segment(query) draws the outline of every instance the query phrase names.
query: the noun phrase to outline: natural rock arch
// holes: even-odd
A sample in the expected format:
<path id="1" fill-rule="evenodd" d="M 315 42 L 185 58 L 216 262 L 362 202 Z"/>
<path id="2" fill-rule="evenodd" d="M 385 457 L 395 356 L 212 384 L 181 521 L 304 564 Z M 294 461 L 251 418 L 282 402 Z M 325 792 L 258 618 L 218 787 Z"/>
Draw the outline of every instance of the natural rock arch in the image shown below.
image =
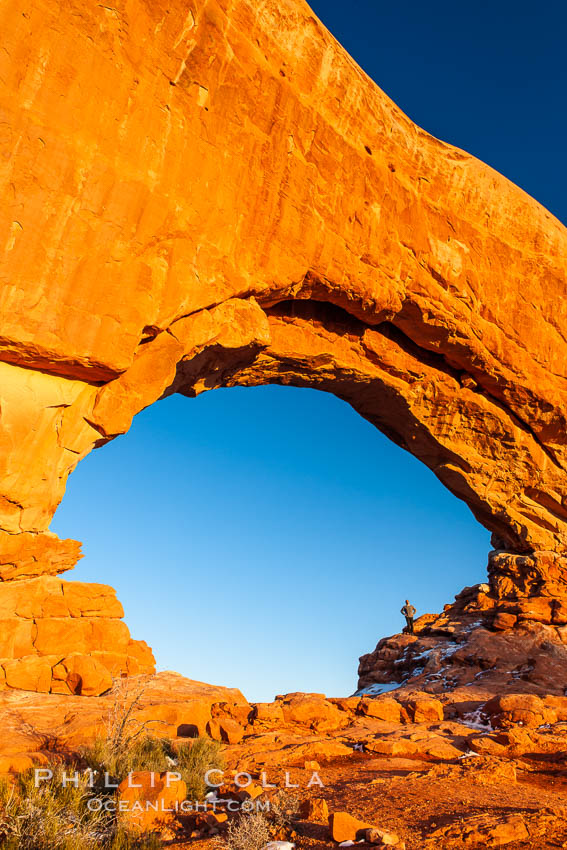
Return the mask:
<path id="1" fill-rule="evenodd" d="M 45 8 L 31 1 L 22 16 L 21 4 L 6 2 L 0 15 L 6 48 L 0 58 L 4 119 L 2 306 L 0 365 L 2 384 L 0 524 L 5 578 L 59 571 L 75 562 L 78 547 L 46 532 L 70 471 L 93 448 L 127 429 L 136 412 L 171 391 L 193 394 L 218 386 L 281 382 L 331 390 L 428 465 L 495 535 L 496 546 L 515 552 L 550 550 L 561 556 L 567 543 L 565 416 L 567 394 L 565 228 L 525 193 L 471 156 L 429 136 L 409 120 L 357 66 L 301 0 L 197 0 L 162 3 L 123 0 L 113 8 L 72 3 Z"/>

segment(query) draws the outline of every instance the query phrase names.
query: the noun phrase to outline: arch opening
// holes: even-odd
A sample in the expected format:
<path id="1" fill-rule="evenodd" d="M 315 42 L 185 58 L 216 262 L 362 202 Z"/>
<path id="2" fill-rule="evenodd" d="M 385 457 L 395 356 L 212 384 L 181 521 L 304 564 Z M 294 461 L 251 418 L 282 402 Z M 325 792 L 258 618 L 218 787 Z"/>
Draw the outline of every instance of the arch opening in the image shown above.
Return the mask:
<path id="1" fill-rule="evenodd" d="M 331 394 L 276 386 L 222 389 L 189 401 L 176 394 L 137 415 L 128 434 L 91 455 L 72 477 L 52 526 L 62 536 L 76 529 L 85 543 L 85 556 L 69 578 L 82 581 L 101 581 L 116 587 L 132 634 L 144 637 L 152 646 L 159 668 L 174 669 L 191 678 L 240 688 L 250 700 L 268 701 L 280 692 L 315 691 L 339 696 L 356 690 L 355 659 L 384 634 L 398 632 L 404 620 L 398 611 L 409 593 L 422 612 L 438 609 L 468 581 L 483 579 L 488 537 L 469 512 L 438 483 L 429 471 Z"/>

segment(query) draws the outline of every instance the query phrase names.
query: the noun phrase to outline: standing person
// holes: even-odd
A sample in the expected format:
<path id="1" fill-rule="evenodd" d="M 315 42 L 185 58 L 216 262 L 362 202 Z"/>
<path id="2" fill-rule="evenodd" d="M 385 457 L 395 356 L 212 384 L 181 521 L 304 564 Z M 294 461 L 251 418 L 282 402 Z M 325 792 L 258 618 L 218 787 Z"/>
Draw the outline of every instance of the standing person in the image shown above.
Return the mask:
<path id="1" fill-rule="evenodd" d="M 410 604 L 409 600 L 406 600 L 405 605 L 402 607 L 401 612 L 405 617 L 407 626 L 406 625 L 406 630 L 408 634 L 414 634 L 414 617 L 416 613 L 416 610 L 414 606 Z"/>

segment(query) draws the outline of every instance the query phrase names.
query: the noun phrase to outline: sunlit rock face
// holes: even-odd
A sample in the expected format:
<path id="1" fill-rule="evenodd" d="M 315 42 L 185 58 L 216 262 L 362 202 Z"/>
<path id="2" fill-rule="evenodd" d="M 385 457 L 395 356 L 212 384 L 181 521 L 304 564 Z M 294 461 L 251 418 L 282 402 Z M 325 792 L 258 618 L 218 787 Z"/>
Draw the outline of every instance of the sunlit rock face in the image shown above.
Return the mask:
<path id="1" fill-rule="evenodd" d="M 374 694 L 399 688 L 420 688 L 433 693 L 447 693 L 463 687 L 483 687 L 494 693 L 519 692 L 564 695 L 567 666 L 567 559 L 550 552 L 539 552 L 523 555 L 495 551 L 490 554 L 487 583 L 465 588 L 440 615 L 426 614 L 416 619 L 414 635 L 405 633 L 381 639 L 374 651 L 361 657 L 359 668 L 359 688 L 365 693 Z"/>
<path id="2" fill-rule="evenodd" d="M 9 578 L 58 573 L 74 564 L 77 544 L 45 535 L 69 474 L 88 451 L 127 431 L 136 412 L 176 391 L 191 396 L 213 387 L 278 383 L 312 387 L 335 393 L 400 445 L 422 460 L 495 536 L 495 546 L 513 553 L 540 551 L 563 553 L 567 547 L 566 425 L 567 375 L 566 229 L 533 199 L 480 161 L 432 137 L 412 123 L 360 69 L 301 0 L 145 0 L 120 0 L 111 7 L 97 4 L 5 0 L 0 10 L 3 49 L 0 53 L 0 193 L 1 294 L 0 367 L 0 564 Z"/>

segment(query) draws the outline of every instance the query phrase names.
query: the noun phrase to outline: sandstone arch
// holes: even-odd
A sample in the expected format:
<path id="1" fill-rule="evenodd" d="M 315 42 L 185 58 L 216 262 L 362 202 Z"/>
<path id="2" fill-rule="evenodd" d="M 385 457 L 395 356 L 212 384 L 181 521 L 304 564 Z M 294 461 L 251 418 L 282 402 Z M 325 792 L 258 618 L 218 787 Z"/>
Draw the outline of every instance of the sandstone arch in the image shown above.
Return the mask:
<path id="1" fill-rule="evenodd" d="M 4 578 L 60 571 L 75 563 L 79 547 L 46 531 L 71 469 L 93 448 L 126 430 L 137 411 L 169 392 L 194 394 L 215 386 L 277 382 L 311 386 L 336 393 L 429 466 L 495 535 L 495 544 L 514 553 L 549 550 L 561 557 L 567 544 L 565 414 L 567 394 L 565 228 L 530 197 L 478 160 L 429 136 L 409 120 L 358 68 L 301 0 L 168 0 L 123 0 L 112 7 L 29 2 L 5 2 L 0 15 L 6 50 L 0 56 L 2 91 L 2 267 L 0 521 Z"/>

